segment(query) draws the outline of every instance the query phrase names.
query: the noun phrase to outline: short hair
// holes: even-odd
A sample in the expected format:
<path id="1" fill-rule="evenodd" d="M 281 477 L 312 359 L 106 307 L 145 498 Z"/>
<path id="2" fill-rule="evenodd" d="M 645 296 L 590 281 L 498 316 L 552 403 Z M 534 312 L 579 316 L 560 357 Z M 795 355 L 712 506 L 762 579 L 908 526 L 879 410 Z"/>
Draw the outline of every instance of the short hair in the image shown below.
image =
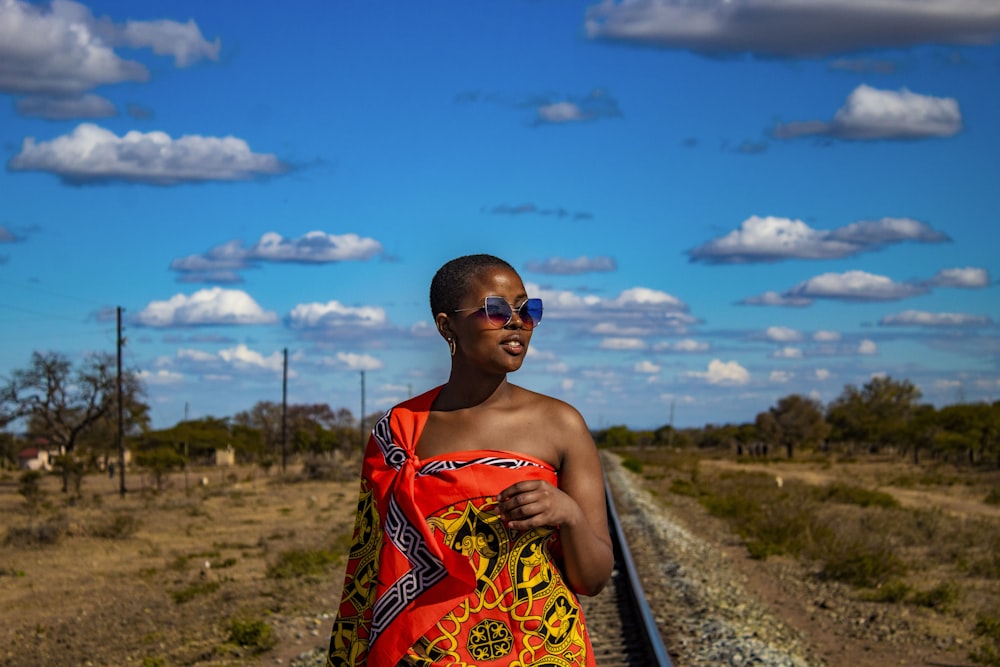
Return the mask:
<path id="1" fill-rule="evenodd" d="M 507 269 L 517 274 L 516 270 L 506 261 L 489 254 L 473 254 L 452 259 L 439 268 L 432 279 L 430 287 L 430 306 L 433 317 L 442 312 L 449 313 L 457 309 L 474 279 L 486 269 L 499 268 Z"/>

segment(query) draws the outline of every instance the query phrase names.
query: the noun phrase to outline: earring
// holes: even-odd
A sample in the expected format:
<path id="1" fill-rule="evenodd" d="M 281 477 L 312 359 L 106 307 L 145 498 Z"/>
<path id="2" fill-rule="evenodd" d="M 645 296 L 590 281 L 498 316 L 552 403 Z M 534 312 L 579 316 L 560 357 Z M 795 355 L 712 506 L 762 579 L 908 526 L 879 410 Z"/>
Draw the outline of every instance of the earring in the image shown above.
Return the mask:
<path id="1" fill-rule="evenodd" d="M 453 338 L 448 338 L 447 340 L 451 356 L 455 355 L 457 348 L 457 344 Z"/>

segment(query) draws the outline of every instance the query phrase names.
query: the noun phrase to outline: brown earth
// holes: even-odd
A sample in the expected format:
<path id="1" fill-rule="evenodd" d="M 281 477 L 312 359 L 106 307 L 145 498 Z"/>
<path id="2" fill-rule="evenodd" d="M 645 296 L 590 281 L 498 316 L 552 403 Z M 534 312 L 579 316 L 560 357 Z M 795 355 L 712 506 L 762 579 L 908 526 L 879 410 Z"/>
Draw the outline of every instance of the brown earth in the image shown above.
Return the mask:
<path id="1" fill-rule="evenodd" d="M 163 492 L 153 493 L 149 481 L 133 475 L 126 498 L 118 497 L 118 481 L 93 475 L 84 480 L 81 497 L 72 504 L 54 476 L 43 479 L 43 506 L 31 513 L 18 490 L 18 473 L 0 473 L 0 538 L 10 538 L 0 546 L 0 667 L 139 665 L 146 667 L 178 665 L 287 665 L 298 656 L 325 646 L 340 592 L 342 571 L 356 503 L 357 483 L 349 474 L 347 481 L 297 481 L 297 474 L 263 476 L 259 470 L 214 468 L 171 477 Z M 754 561 L 720 523 L 710 521 L 694 503 L 677 502 L 673 508 L 695 533 L 713 541 L 730 556 L 749 590 L 762 598 L 791 626 L 798 629 L 831 667 L 870 667 L 893 664 L 967 665 L 966 652 L 931 636 L 893 643 L 859 632 L 850 613 L 858 608 L 849 591 L 818 590 L 800 584 L 804 575 L 791 563 Z M 901 501 L 997 518 L 997 508 L 983 504 L 964 486 L 932 490 L 892 489 Z M 306 553 L 336 553 L 340 557 L 313 575 L 282 578 L 267 573 L 286 553 L 296 549 Z M 276 645 L 260 654 L 229 640 L 231 620 L 264 621 L 272 628 Z M 824 483 L 837 473 L 817 467 L 767 465 L 769 474 Z M 913 617 L 921 614 L 900 605 L 880 605 L 880 613 L 910 614 L 903 626 L 925 627 Z M 43 535 L 46 529 L 62 535 L 55 544 L 29 546 L 24 535 Z M 885 470 L 865 469 L 875 486 Z"/>
<path id="2" fill-rule="evenodd" d="M 772 557 L 764 561 L 751 558 L 741 540 L 720 520 L 712 517 L 693 499 L 668 493 L 661 478 L 657 474 L 642 482 L 662 500 L 669 514 L 697 536 L 716 545 L 730 563 L 746 590 L 764 602 L 778 618 L 797 631 L 820 660 L 831 667 L 881 667 L 887 665 L 935 665 L 941 667 L 974 667 L 968 651 L 977 643 L 968 615 L 939 612 L 911 605 L 870 602 L 849 586 L 820 580 L 808 564 L 781 557 Z M 968 475 L 928 488 L 901 488 L 889 482 L 919 476 L 923 469 L 896 461 L 830 465 L 783 462 L 753 463 L 704 458 L 698 463 L 703 474 L 718 472 L 764 472 L 781 481 L 795 480 L 813 485 L 844 483 L 889 493 L 905 507 L 940 510 L 956 520 L 983 519 L 1000 527 L 1000 507 L 982 502 L 990 488 L 1000 484 L 1000 474 Z M 993 582 L 985 611 L 997 614 L 996 600 L 1000 599 L 1000 584 Z"/>
<path id="3" fill-rule="evenodd" d="M 49 665 L 140 665 L 150 667 L 177 665 L 288 665 L 293 657 L 326 645 L 341 587 L 342 557 L 313 576 L 281 578 L 267 575 L 268 567 L 279 563 L 281 554 L 295 549 L 346 554 L 357 500 L 357 481 L 280 481 L 280 475 L 264 477 L 258 469 L 208 469 L 189 474 L 186 492 L 184 475 L 173 475 L 163 493 L 153 493 L 148 479 L 142 491 L 139 477 L 128 478 L 131 490 L 123 500 L 118 494 L 118 481 L 91 475 L 83 481 L 82 498 L 73 504 L 59 490 L 59 480 L 50 476 L 43 481 L 46 508 L 30 517 L 13 473 L 0 477 L 0 540 L 12 528 L 61 526 L 62 536 L 55 545 L 31 546 L 8 542 L 0 547 L 0 666 L 45 667 Z M 229 641 L 231 619 L 266 622 L 273 630 L 276 646 L 258 655 Z M 134 516 L 138 526 L 133 534 L 115 535 L 115 516 Z"/>

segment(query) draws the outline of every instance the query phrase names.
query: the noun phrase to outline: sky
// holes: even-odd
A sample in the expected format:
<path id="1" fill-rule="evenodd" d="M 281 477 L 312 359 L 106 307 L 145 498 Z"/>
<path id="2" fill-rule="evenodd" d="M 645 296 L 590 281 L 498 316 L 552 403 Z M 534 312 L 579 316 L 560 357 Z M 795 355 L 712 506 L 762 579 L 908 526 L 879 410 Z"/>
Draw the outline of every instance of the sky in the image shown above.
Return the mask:
<path id="1" fill-rule="evenodd" d="M 788 394 L 802 394 L 825 404 L 878 375 L 913 382 L 934 405 L 1000 399 L 1000 3 L 996 0 L 744 0 L 408 2 L 96 2 L 0 0 L 0 364 L 0 377 L 29 365 L 33 351 L 62 353 L 73 361 L 116 349 L 117 309 L 122 309 L 124 364 L 142 377 L 155 428 L 189 418 L 233 416 L 260 401 L 280 402 L 286 350 L 288 402 L 376 412 L 446 381 L 450 358 L 429 311 L 427 288 L 436 269 L 453 256 L 484 252 L 507 259 L 546 308 L 524 364 L 510 381 L 572 403 L 595 430 L 621 424 L 639 429 L 747 422 Z"/>

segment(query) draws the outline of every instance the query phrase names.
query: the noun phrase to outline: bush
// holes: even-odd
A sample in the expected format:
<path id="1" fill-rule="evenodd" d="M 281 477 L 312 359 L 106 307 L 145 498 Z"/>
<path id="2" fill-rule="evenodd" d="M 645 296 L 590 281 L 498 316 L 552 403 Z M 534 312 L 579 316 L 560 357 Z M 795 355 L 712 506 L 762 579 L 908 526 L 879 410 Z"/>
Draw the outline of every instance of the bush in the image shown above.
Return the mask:
<path id="1" fill-rule="evenodd" d="M 132 536 L 139 527 L 139 520 L 132 514 L 119 512 L 99 523 L 91 527 L 88 532 L 91 536 L 107 539 L 125 539 Z"/>
<path id="2" fill-rule="evenodd" d="M 977 621 L 974 631 L 975 635 L 987 641 L 977 649 L 972 650 L 969 656 L 973 661 L 994 667 L 1000 667 L 1000 617 L 982 615 Z"/>
<path id="3" fill-rule="evenodd" d="M 200 582 L 191 585 L 179 591 L 172 592 L 171 596 L 177 604 L 181 604 L 189 601 L 200 595 L 205 595 L 210 594 L 219 589 L 221 583 L 214 581 Z"/>
<path id="4" fill-rule="evenodd" d="M 280 554 L 276 563 L 269 566 L 266 573 L 269 578 L 281 579 L 318 576 L 326 573 L 328 565 L 340 563 L 340 556 L 324 549 L 314 550 L 294 549 Z"/>
<path id="5" fill-rule="evenodd" d="M 33 524 L 26 527 L 8 527 L 4 542 L 5 546 L 11 546 L 17 548 L 37 547 L 57 544 L 67 531 L 67 525 L 65 519 L 57 518 L 38 524 Z"/>
<path id="6" fill-rule="evenodd" d="M 873 543 L 862 540 L 853 540 L 848 542 L 834 542 L 823 560 L 822 573 L 824 577 L 851 584 L 857 587 L 875 588 L 906 573 L 905 563 L 884 543 Z"/>
<path id="7" fill-rule="evenodd" d="M 228 625 L 229 641 L 239 646 L 250 649 L 255 653 L 261 653 L 270 649 L 277 643 L 273 634 L 271 626 L 262 620 L 252 620 L 232 619 Z"/>
<path id="8" fill-rule="evenodd" d="M 913 594 L 913 602 L 917 605 L 934 609 L 938 611 L 946 611 L 952 607 L 958 600 L 961 594 L 961 590 L 958 585 L 952 582 L 945 582 L 927 591 L 920 591 Z"/>
<path id="9" fill-rule="evenodd" d="M 909 594 L 912 590 L 910 586 L 903 581 L 898 579 L 894 579 L 887 582 L 865 597 L 870 600 L 877 602 L 894 603 L 902 602 Z"/>
<path id="10" fill-rule="evenodd" d="M 871 507 L 896 508 L 900 506 L 899 502 L 890 494 L 866 489 L 859 487 L 843 484 L 833 484 L 816 489 L 817 498 L 821 501 L 826 501 L 844 504 L 850 504 L 862 507 Z"/>
<path id="11" fill-rule="evenodd" d="M 984 503 L 992 505 L 1000 505 L 1000 486 L 993 488 L 987 495 L 984 499 Z"/>
<path id="12" fill-rule="evenodd" d="M 632 457 L 624 456 L 621 461 L 623 467 L 636 474 L 641 474 L 643 470 L 643 463 Z"/>

